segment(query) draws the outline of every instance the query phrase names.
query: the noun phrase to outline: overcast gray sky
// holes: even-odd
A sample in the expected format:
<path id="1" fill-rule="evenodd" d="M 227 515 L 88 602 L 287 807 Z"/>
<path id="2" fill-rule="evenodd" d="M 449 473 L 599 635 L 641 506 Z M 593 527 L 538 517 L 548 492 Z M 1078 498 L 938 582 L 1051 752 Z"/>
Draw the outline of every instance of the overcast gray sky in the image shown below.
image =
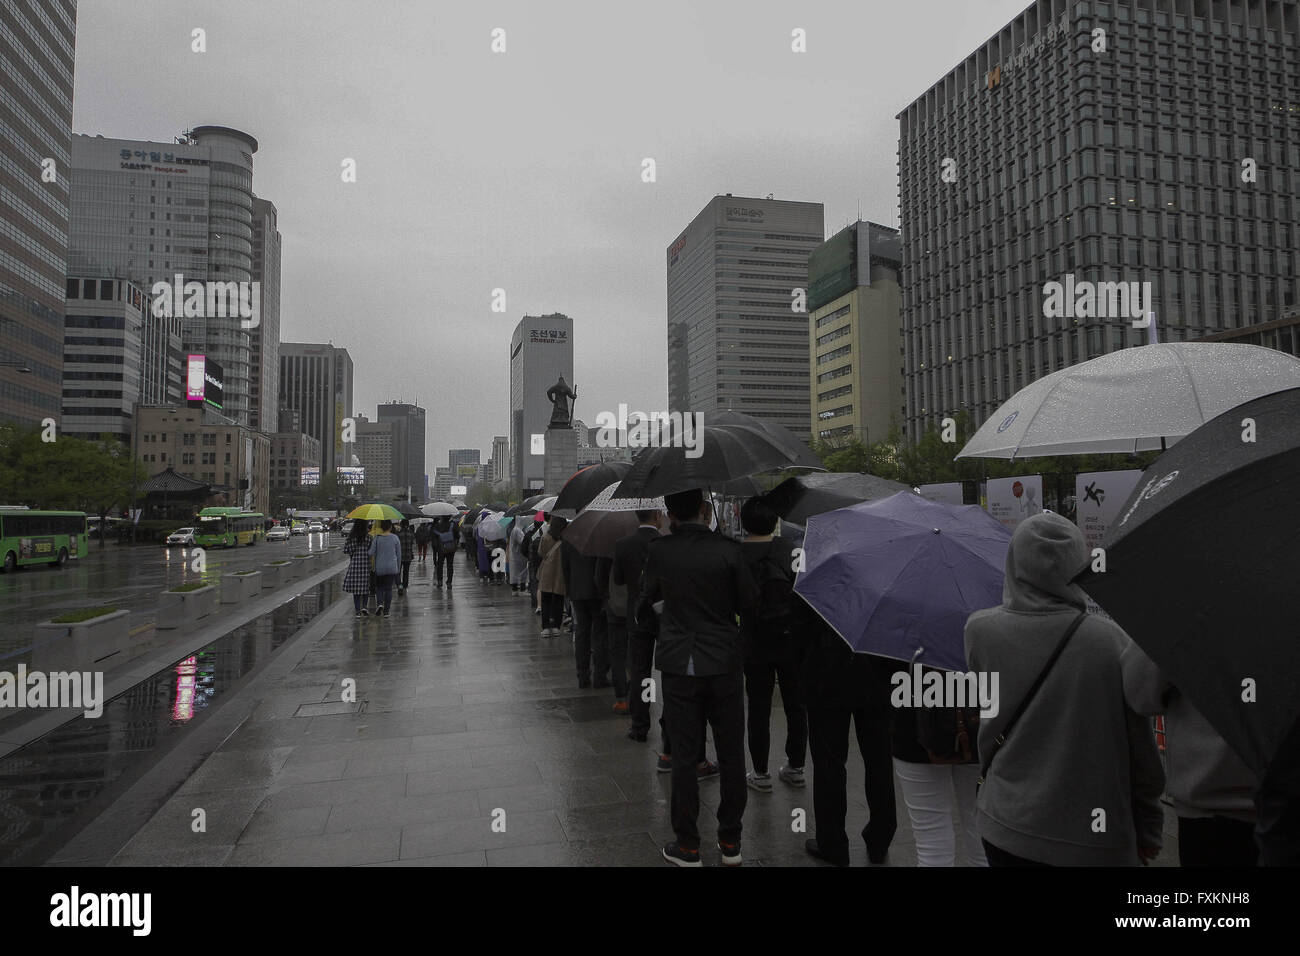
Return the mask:
<path id="1" fill-rule="evenodd" d="M 714 194 L 824 202 L 828 236 L 857 217 L 897 226 L 896 113 L 1030 4 L 1028 0 L 708 0 L 504 2 L 405 0 L 80 0 L 78 14 L 74 131 L 168 142 L 185 128 L 208 123 L 236 127 L 256 137 L 254 192 L 276 203 L 283 240 L 282 339 L 330 342 L 350 349 L 356 368 L 355 408 L 373 417 L 377 402 L 401 398 L 428 408 L 428 473 L 455 447 L 490 449 L 492 436 L 508 432 L 508 339 L 519 317 L 559 311 L 574 318 L 577 415 L 592 424 L 599 410 L 666 408 L 665 248 Z M 191 53 L 191 30 L 206 30 L 207 53 Z M 506 289 L 507 313 L 491 312 L 491 290 Z M 506 30 L 506 53 L 491 53 L 492 29 Z M 806 30 L 807 53 L 791 52 L 793 29 Z M 341 181 L 343 159 L 357 160 L 357 182 Z M 642 183 L 641 162 L 656 160 L 657 182 Z"/>

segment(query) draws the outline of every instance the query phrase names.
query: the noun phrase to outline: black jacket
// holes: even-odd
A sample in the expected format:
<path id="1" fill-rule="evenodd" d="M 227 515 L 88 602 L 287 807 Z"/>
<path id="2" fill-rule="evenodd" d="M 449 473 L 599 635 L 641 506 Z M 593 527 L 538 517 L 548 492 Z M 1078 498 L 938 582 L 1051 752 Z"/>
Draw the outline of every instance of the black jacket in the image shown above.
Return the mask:
<path id="1" fill-rule="evenodd" d="M 657 626 L 652 612 L 650 621 L 635 623 L 636 607 L 639 599 L 642 574 L 651 542 L 661 537 L 658 530 L 640 526 L 634 533 L 616 541 L 611 572 L 612 583 L 626 587 L 628 599 L 625 614 L 629 627 L 636 627 L 640 632 L 654 631 Z"/>
<path id="2" fill-rule="evenodd" d="M 906 668 L 905 664 L 872 655 L 856 653 L 801 597 L 794 598 L 797 631 L 802 635 L 804 651 L 801 674 L 809 707 L 840 709 L 867 709 L 874 717 L 888 721 L 892 716 L 890 697 L 893 690 L 892 675 L 897 670 Z"/>
<path id="3" fill-rule="evenodd" d="M 570 601 L 583 600 L 599 600 L 601 596 L 597 588 L 595 577 L 596 558 L 583 555 L 572 544 L 562 541 L 560 559 L 562 564 L 565 584 L 565 595 Z"/>
<path id="4" fill-rule="evenodd" d="M 776 662 L 798 658 L 798 642 L 776 632 L 778 623 L 761 621 L 753 611 L 741 614 L 741 631 L 747 656 L 760 660 Z M 776 537 L 770 542 L 742 542 L 741 547 L 748 568 L 754 577 L 756 590 L 761 601 L 766 562 L 770 560 L 792 585 L 795 579 L 793 547 L 787 539 Z M 790 603 L 793 621 L 794 603 L 797 599 L 792 593 Z"/>
<path id="5" fill-rule="evenodd" d="M 756 589 L 739 544 L 696 523 L 681 523 L 672 534 L 654 541 L 649 545 L 637 610 L 637 621 L 648 620 L 654 613 L 652 605 L 662 599 L 664 603 L 655 662 L 664 673 L 686 675 L 693 661 L 693 676 L 714 676 L 743 670 L 743 650 L 737 619 L 742 610 L 752 607 L 757 599 Z"/>

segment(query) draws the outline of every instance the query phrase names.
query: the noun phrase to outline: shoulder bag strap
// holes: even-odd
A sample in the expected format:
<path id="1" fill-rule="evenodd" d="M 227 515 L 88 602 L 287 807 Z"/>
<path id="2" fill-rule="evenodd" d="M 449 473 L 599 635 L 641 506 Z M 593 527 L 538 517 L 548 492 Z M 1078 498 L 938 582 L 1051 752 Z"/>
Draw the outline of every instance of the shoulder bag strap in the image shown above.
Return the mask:
<path id="1" fill-rule="evenodd" d="M 1068 628 L 1037 677 L 1003 729 L 994 740 L 994 745 L 984 759 L 977 787 L 983 784 L 993 759 L 1005 742 L 1009 734 L 1036 694 L 1070 639 L 1087 616 L 1087 611 L 1081 611 Z"/>

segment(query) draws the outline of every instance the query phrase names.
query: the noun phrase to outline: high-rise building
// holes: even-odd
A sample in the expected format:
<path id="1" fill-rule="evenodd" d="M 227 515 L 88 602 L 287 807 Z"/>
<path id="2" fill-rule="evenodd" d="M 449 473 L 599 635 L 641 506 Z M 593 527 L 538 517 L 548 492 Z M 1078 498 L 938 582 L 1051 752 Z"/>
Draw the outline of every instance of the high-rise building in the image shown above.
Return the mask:
<path id="1" fill-rule="evenodd" d="M 449 468 L 454 473 L 459 465 L 466 464 L 472 464 L 476 465 L 480 464 L 481 452 L 478 448 L 468 449 L 450 449 L 448 454 Z"/>
<path id="2" fill-rule="evenodd" d="M 393 450 L 393 484 L 405 490 L 409 486 L 412 497 L 421 499 L 425 498 L 425 460 L 426 420 L 425 409 L 415 404 L 395 401 L 378 405 L 378 421 L 391 422 L 394 427 Z"/>
<path id="3" fill-rule="evenodd" d="M 347 350 L 327 344 L 295 343 L 281 342 L 279 349 L 279 404 L 300 413 L 300 431 L 321 441 L 321 466 L 324 473 L 333 472 L 338 467 L 352 464 L 348 458 L 352 450 L 344 445 L 344 420 L 353 414 L 353 362 Z"/>
<path id="4" fill-rule="evenodd" d="M 399 423 L 391 420 L 372 423 L 359 415 L 356 427 L 356 440 L 355 453 L 365 471 L 365 479 L 368 487 L 377 492 L 398 488 L 400 484 L 397 475 L 397 464 L 400 452 Z"/>
<path id="5" fill-rule="evenodd" d="M 0 206 L 4 207 L 0 230 L 0 420 L 35 426 L 47 418 L 60 420 L 63 388 L 64 283 L 67 270 L 70 160 L 76 18 L 76 0 L 5 0 L 0 6 L 0 90 Z"/>
<path id="6" fill-rule="evenodd" d="M 729 409 L 783 425 L 802 438 L 809 437 L 809 387 L 806 354 L 809 321 L 806 304 L 808 254 L 825 240 L 823 204 L 726 196 L 715 196 L 667 249 L 668 410 L 708 414 Z"/>
<path id="7" fill-rule="evenodd" d="M 489 460 L 490 466 L 490 473 L 489 480 L 495 484 L 503 482 L 508 483 L 511 477 L 510 450 L 508 436 L 494 436 L 492 444 L 492 452 Z"/>
<path id="8" fill-rule="evenodd" d="M 448 467 L 436 467 L 434 478 L 430 492 L 431 500 L 446 500 L 449 496 L 451 486 L 453 482 L 452 469 Z"/>
<path id="9" fill-rule="evenodd" d="M 546 400 L 546 391 L 562 377 L 572 389 L 575 385 L 573 367 L 573 319 L 558 313 L 540 317 L 526 316 L 515 326 L 510 345 L 510 429 L 507 437 L 511 453 L 510 484 L 525 491 L 541 487 L 545 480 L 544 457 L 544 438 L 554 406 Z"/>
<path id="10" fill-rule="evenodd" d="M 281 238 L 278 228 L 278 213 L 272 202 L 253 197 L 252 280 L 260 283 L 260 313 L 258 325 L 248 330 L 250 338 L 250 427 L 270 432 L 277 428 L 277 414 L 279 362 L 281 250 Z"/>
<path id="11" fill-rule="evenodd" d="M 189 282 L 252 283 L 253 226 L 252 157 L 258 141 L 243 132 L 220 126 L 198 126 L 169 143 L 75 135 L 72 144 L 69 268 L 76 274 L 128 278 L 152 294 L 157 281 L 182 287 Z M 206 294 L 203 307 L 173 301 L 168 333 L 173 341 L 178 390 L 183 352 L 205 353 L 221 364 L 226 374 L 226 414 L 243 425 L 250 421 L 250 319 L 241 316 L 236 302 L 224 297 L 209 310 Z"/>
<path id="12" fill-rule="evenodd" d="M 125 280 L 69 277 L 66 284 L 61 433 L 92 437 L 114 437 L 128 444 L 132 440 L 134 407 L 137 403 L 156 404 L 167 402 L 157 376 L 145 374 L 151 356 L 146 346 L 146 315 L 149 310 L 149 296 L 137 286 Z"/>
<path id="13" fill-rule="evenodd" d="M 320 443 L 318 439 L 300 432 L 278 432 L 270 434 L 270 487 L 275 488 L 296 488 L 318 484 L 320 480 Z"/>
<path id="14" fill-rule="evenodd" d="M 810 312 L 811 431 L 813 439 L 835 445 L 855 439 L 868 444 L 885 438 L 892 423 L 902 424 L 905 413 L 901 324 L 901 245 L 898 230 L 859 220 L 814 250 L 809 259 L 808 305 Z"/>
<path id="15" fill-rule="evenodd" d="M 964 409 L 978 425 L 1021 387 L 1049 372 L 1147 340 L 1148 330 L 1134 325 L 1153 311 L 1160 341 L 1181 341 L 1278 320 L 1296 306 L 1300 260 L 1300 108 L 1296 92 L 1300 87 L 1300 6 L 1293 0 L 1087 0 L 1037 0 L 899 114 L 907 427 L 912 436 Z"/>

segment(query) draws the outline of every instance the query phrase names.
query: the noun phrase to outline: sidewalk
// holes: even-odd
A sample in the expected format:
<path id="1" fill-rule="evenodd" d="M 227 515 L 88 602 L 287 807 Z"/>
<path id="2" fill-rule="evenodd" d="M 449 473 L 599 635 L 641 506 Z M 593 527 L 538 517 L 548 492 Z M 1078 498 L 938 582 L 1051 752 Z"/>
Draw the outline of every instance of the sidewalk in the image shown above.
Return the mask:
<path id="1" fill-rule="evenodd" d="M 612 714 L 612 691 L 577 690 L 570 640 L 541 640 L 526 597 L 513 596 L 507 586 L 480 585 L 459 554 L 454 591 L 431 587 L 433 565 L 413 565 L 409 593 L 395 599 L 392 617 L 354 619 L 350 599 L 329 613 L 322 635 L 285 648 L 284 657 L 239 693 L 250 714 L 113 858 L 113 865 L 663 865 L 658 848 L 672 838 L 668 812 L 669 775 L 655 772 L 655 738 L 643 745 L 626 740 L 627 718 Z M 811 783 L 801 791 L 776 782 L 772 795 L 749 792 L 743 846 L 745 865 L 819 865 L 802 851 L 813 824 Z M 701 782 L 701 832 L 705 865 L 718 864 L 714 837 L 717 779 Z M 866 821 L 860 760 L 850 756 L 848 829 L 852 839 Z M 905 805 L 898 794 L 899 831 L 890 852 L 890 865 L 914 866 L 914 850 Z M 785 725 L 778 704 L 773 715 L 773 768 L 778 766 Z M 794 809 L 805 809 L 809 833 L 791 831 Z M 356 704 L 341 699 L 345 679 L 356 680 Z M 854 865 L 866 865 L 861 839 L 851 846 Z M 206 814 L 206 833 L 192 832 L 197 809 Z"/>

